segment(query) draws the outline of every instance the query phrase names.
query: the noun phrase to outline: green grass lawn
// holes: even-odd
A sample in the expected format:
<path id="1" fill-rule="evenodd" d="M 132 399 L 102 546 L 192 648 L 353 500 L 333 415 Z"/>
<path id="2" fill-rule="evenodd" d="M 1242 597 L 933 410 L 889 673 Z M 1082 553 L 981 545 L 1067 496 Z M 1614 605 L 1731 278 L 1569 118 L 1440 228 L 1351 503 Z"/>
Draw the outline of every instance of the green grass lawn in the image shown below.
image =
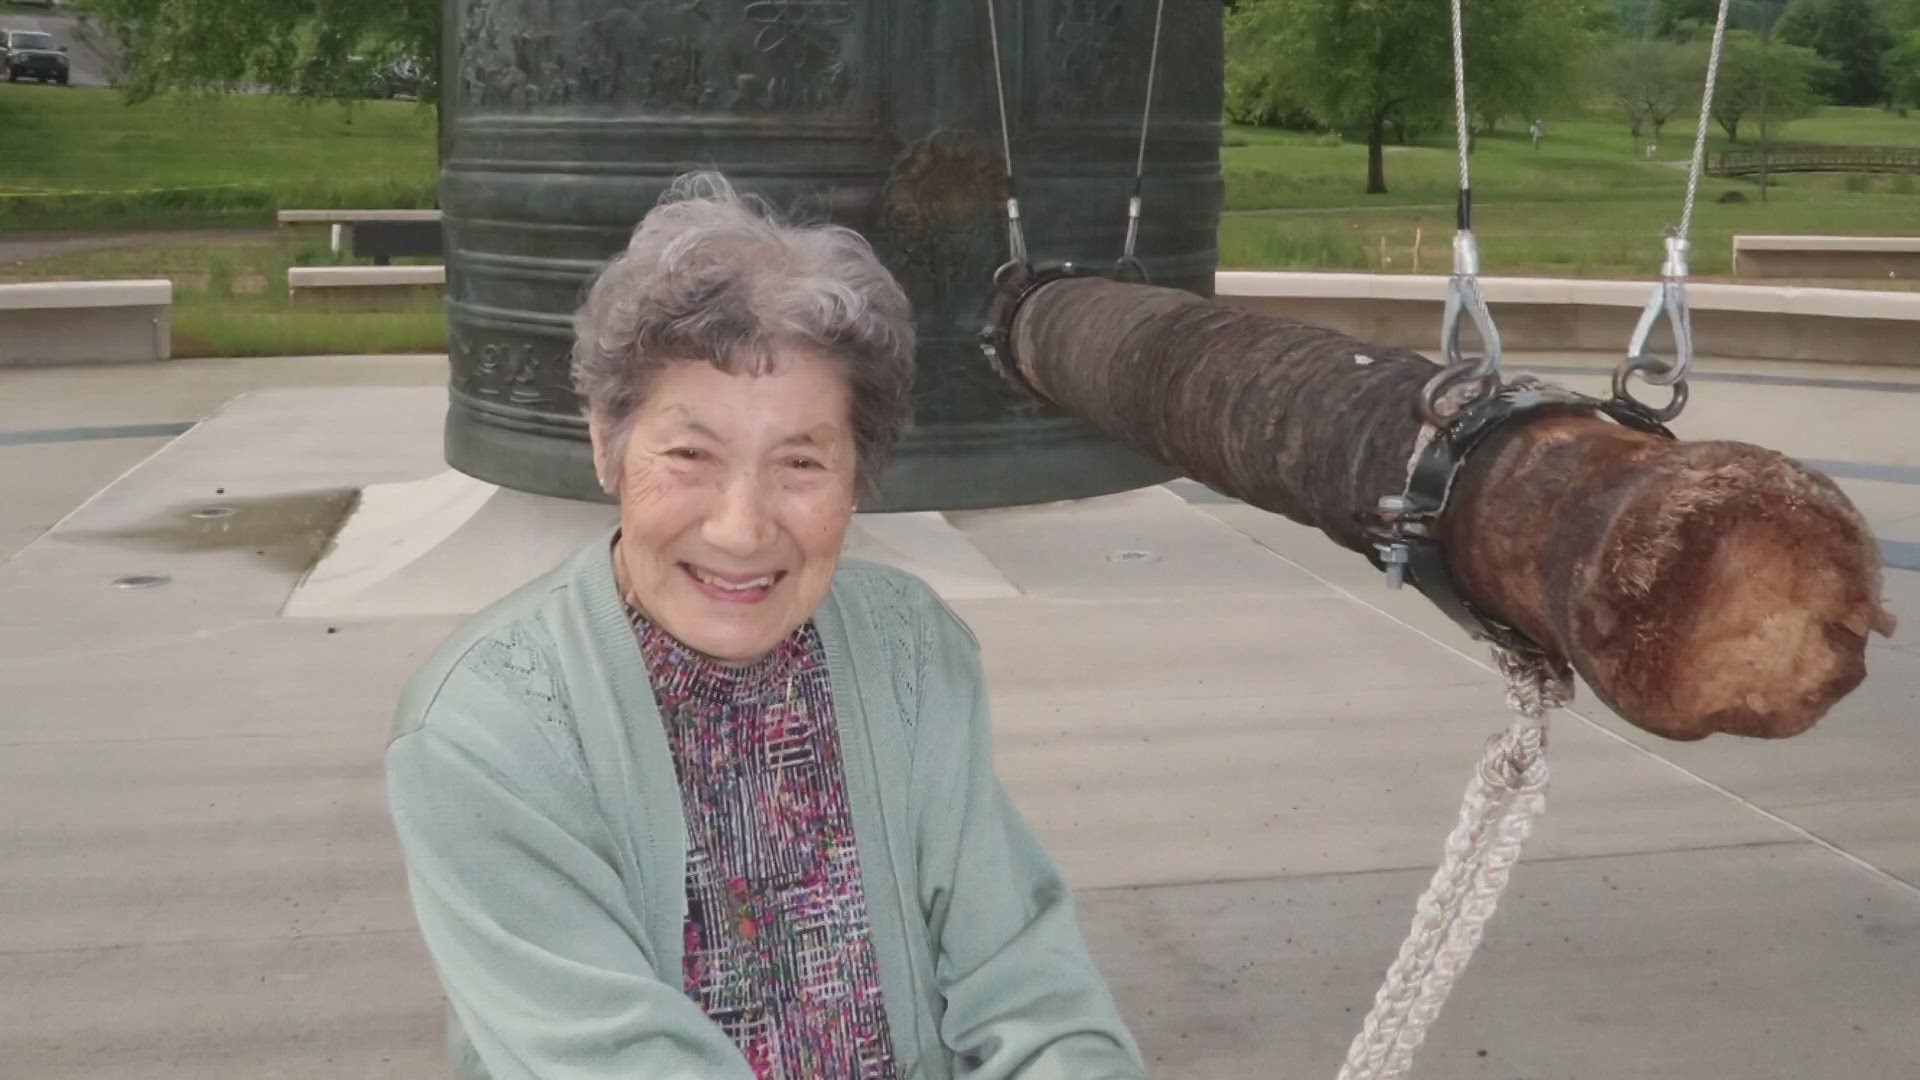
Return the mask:
<path id="1" fill-rule="evenodd" d="M 437 299 L 407 300 L 372 311 L 340 311 L 289 302 L 286 270 L 291 266 L 335 264 L 346 260 L 330 251 L 323 228 L 300 228 L 269 238 L 210 235 L 208 242 L 129 247 L 48 257 L 0 269 L 0 281 L 168 278 L 174 282 L 173 342 L 175 355 L 203 357 L 437 352 L 446 350 L 445 310 Z"/>
<path id="2" fill-rule="evenodd" d="M 1449 265 L 1457 164 L 1451 143 L 1391 148 L 1386 155 L 1387 195 L 1363 195 L 1366 149 L 1288 133 L 1235 128 L 1222 149 L 1228 208 L 1220 232 L 1221 264 L 1226 267 L 1446 272 Z M 1655 162 L 1630 143 L 1624 125 L 1606 116 L 1549 121 L 1546 143 L 1537 151 L 1517 132 L 1481 138 L 1472 159 L 1476 225 L 1486 272 L 1647 276 L 1656 272 L 1662 257 L 1662 230 L 1680 216 L 1693 130 L 1691 122 L 1669 124 Z M 1728 271 L 1732 235 L 1741 232 L 1827 232 L 1843 234 L 1902 234 L 1920 231 L 1920 202 L 1914 177 L 1804 176 L 1781 177 L 1763 206 L 1753 182 L 1705 179 L 1693 226 L 1694 270 L 1709 275 Z M 1920 117 L 1905 119 L 1879 110 L 1834 108 L 1775 133 L 1784 142 L 1882 145 L 1920 144 Z M 1735 189 L 1750 198 L 1746 204 L 1719 204 L 1717 197 Z M 1729 145 L 1716 125 L 1709 144 L 1714 151 Z"/>
<path id="3" fill-rule="evenodd" d="M 1650 277 L 1657 273 L 1664 251 L 1661 231 L 1680 216 L 1677 196 L 1603 199 L 1581 204 L 1486 201 L 1476 211 L 1475 229 L 1480 241 L 1484 273 L 1562 276 Z M 1293 213 L 1236 212 L 1225 216 L 1219 237 L 1222 268 L 1305 269 L 1446 273 L 1451 266 L 1452 208 L 1387 207 L 1377 211 L 1328 210 Z M 1733 234 L 1760 232 L 1866 234 L 1916 230 L 1920 197 L 1783 188 L 1774 190 L 1769 206 L 1702 203 L 1694 218 L 1692 270 L 1696 276 L 1725 275 L 1729 270 Z"/>
<path id="4" fill-rule="evenodd" d="M 161 98 L 130 107 L 119 90 L 0 83 L 0 230 L 270 223 L 276 208 L 373 208 L 434 206 L 436 168 L 435 118 L 432 109 L 409 102 L 362 101 L 351 108 L 254 95 Z"/>
<path id="5" fill-rule="evenodd" d="M 434 203 L 435 121 L 432 110 L 412 103 L 363 102 L 351 109 L 258 96 L 172 97 L 129 107 L 118 91 L 0 84 L 0 234 L 32 229 L 269 224 L 277 207 L 427 207 Z M 1227 195 L 1219 242 L 1223 267 L 1444 272 L 1448 269 L 1456 169 L 1449 133 L 1387 151 L 1387 195 L 1363 195 L 1366 148 L 1328 136 L 1239 128 L 1228 130 L 1222 152 Z M 1545 147 L 1535 150 L 1516 129 L 1480 139 L 1472 164 L 1484 266 L 1488 273 L 1652 276 L 1661 262 L 1661 230 L 1679 215 L 1693 122 L 1669 124 L 1656 162 L 1648 160 L 1615 117 L 1593 115 L 1550 120 Z M 333 260 L 318 229 L 261 238 L 210 237 L 207 243 L 132 248 L 40 259 L 0 270 L 0 280 L 165 276 L 177 283 L 176 338 L 181 355 L 226 355 L 435 350 L 445 346 L 440 306 L 426 301 L 390 311 L 345 313 L 293 306 L 286 300 L 286 267 Z M 1725 273 L 1732 234 L 1740 232 L 1920 233 L 1920 177 L 1788 176 L 1762 205 L 1752 182 L 1706 180 L 1694 226 L 1696 274 Z M 1774 133 L 1779 142 L 1920 146 L 1920 120 L 1869 109 L 1830 109 Z M 1714 200 L 1735 189 L 1753 201 L 1724 205 Z M 1715 126 L 1712 149 L 1728 145 Z"/>

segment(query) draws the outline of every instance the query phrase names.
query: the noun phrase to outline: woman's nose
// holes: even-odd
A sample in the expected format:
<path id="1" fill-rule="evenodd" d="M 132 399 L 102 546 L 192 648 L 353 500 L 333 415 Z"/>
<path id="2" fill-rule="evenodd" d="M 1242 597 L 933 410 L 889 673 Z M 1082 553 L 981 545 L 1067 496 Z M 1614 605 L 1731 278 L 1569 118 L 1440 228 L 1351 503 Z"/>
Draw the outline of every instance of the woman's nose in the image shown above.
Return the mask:
<path id="1" fill-rule="evenodd" d="M 772 523 L 763 486 L 756 476 L 736 476 L 728 482 L 703 523 L 703 539 L 712 547 L 728 555 L 745 558 L 759 553 L 768 541 Z"/>

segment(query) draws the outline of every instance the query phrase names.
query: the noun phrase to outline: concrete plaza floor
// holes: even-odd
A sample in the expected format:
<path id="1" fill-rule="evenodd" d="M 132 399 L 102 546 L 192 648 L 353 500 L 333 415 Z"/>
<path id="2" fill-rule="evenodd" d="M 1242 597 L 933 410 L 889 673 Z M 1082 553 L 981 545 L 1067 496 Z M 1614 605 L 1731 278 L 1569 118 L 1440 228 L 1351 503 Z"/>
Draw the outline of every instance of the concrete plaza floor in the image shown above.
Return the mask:
<path id="1" fill-rule="evenodd" d="M 0 1077 L 426 1077 L 443 1076 L 440 992 L 415 932 L 383 799 L 381 755 L 391 705 L 404 678 L 463 617 L 605 521 L 608 510 L 483 489 L 446 474 L 438 453 L 444 360 L 425 357 L 176 362 L 144 368 L 0 370 Z M 1182 482 L 1102 500 L 1007 510 L 862 519 L 854 549 L 923 572 L 977 630 L 987 657 L 1002 774 L 1078 889 L 1083 924 L 1158 1077 L 1330 1078 L 1408 924 L 1483 739 L 1503 724 L 1497 681 L 1479 650 L 1411 593 L 1388 593 L 1364 561 L 1283 520 Z M 1809 735 L 1786 742 L 1665 743 L 1627 727 L 1586 698 L 1554 720 L 1550 806 L 1477 959 L 1418 1059 L 1414 1075 L 1435 1080 L 1920 1078 L 1920 486 L 1920 370 L 1705 364 L 1682 435 L 1747 438 L 1821 464 L 1855 497 L 1883 540 L 1899 636 L 1872 646 L 1869 682 Z M 1537 355 L 1520 361 L 1586 389 L 1604 384 L 1603 358 Z M 114 585 L 134 574 L 168 579 L 147 589 Z"/>

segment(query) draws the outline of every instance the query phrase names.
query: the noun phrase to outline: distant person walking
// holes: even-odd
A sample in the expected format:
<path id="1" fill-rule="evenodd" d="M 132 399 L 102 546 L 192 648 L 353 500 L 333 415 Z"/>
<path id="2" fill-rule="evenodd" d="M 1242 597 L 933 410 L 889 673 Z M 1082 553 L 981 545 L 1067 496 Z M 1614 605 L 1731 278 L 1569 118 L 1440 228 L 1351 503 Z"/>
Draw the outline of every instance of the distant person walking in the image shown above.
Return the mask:
<path id="1" fill-rule="evenodd" d="M 1543 121 L 1536 119 L 1529 125 L 1528 132 L 1533 148 L 1539 149 L 1544 138 L 1545 128 Z"/>

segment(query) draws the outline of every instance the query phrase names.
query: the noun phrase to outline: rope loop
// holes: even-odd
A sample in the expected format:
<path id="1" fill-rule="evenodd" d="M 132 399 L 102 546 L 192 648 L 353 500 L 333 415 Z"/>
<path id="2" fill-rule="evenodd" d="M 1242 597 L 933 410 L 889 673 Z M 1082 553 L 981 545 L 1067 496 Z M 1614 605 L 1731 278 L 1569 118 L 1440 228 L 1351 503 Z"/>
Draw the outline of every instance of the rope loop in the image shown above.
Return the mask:
<path id="1" fill-rule="evenodd" d="M 1152 285 L 1150 273 L 1140 259 L 1131 255 L 1123 255 L 1115 264 L 1112 276 L 1115 281 L 1125 282 L 1136 279 L 1139 284 Z"/>
<path id="2" fill-rule="evenodd" d="M 1479 771 L 1480 779 L 1492 789 L 1514 795 L 1529 795 L 1543 793 L 1547 784 L 1548 772 L 1544 748 L 1544 727 L 1533 725 L 1523 730 L 1513 729 L 1487 739 L 1487 751 L 1480 762 Z"/>
<path id="3" fill-rule="evenodd" d="M 1670 384 L 1671 397 L 1666 405 L 1658 408 L 1642 402 L 1632 394 L 1630 379 L 1649 370 L 1662 371 L 1668 370 L 1668 365 L 1657 358 L 1649 356 L 1628 357 L 1615 372 L 1613 382 L 1613 394 L 1618 403 L 1635 408 L 1663 424 L 1677 418 L 1684 410 L 1690 395 L 1688 382 L 1683 378 Z M 1647 381 L 1656 385 L 1660 383 L 1648 376 Z"/>
<path id="4" fill-rule="evenodd" d="M 1417 904 L 1412 926 L 1344 1060 L 1338 1080 L 1399 1080 L 1409 1073 L 1413 1056 L 1479 944 L 1545 798 L 1547 784 L 1546 717 L 1571 698 L 1571 672 L 1563 663 L 1538 653 L 1495 648 L 1495 658 L 1506 681 L 1508 703 L 1518 714 L 1505 732 L 1489 739 L 1466 793 L 1455 827 L 1446 840 L 1443 859 Z"/>

